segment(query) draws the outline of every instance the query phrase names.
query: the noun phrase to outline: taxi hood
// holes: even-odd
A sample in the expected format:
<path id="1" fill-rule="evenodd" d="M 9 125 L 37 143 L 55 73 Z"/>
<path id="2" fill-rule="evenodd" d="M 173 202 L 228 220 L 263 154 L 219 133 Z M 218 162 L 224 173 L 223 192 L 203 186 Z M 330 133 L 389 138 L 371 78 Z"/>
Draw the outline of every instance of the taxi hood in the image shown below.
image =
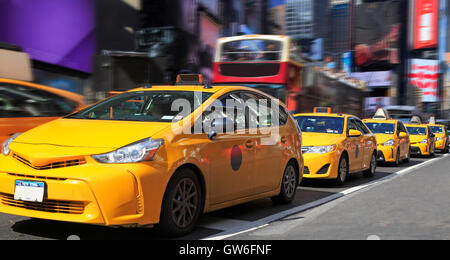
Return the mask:
<path id="1" fill-rule="evenodd" d="M 390 140 L 395 138 L 395 135 L 393 134 L 375 134 L 376 138 L 378 144 L 383 144 Z"/>
<path id="2" fill-rule="evenodd" d="M 343 135 L 337 134 L 315 133 L 312 133 L 304 132 L 302 134 L 303 139 L 302 144 L 302 146 L 325 146 L 330 145 L 337 144 L 341 142 L 347 138 Z"/>
<path id="3" fill-rule="evenodd" d="M 13 141 L 18 144 L 49 145 L 63 147 L 98 148 L 114 150 L 144 139 L 149 138 L 166 129 L 170 128 L 171 123 L 128 122 L 130 121 L 108 121 L 77 119 L 60 119 L 37 127 L 23 134 Z"/>
<path id="4" fill-rule="evenodd" d="M 410 139 L 411 143 L 418 143 L 426 139 L 427 139 L 427 135 L 410 135 Z"/>

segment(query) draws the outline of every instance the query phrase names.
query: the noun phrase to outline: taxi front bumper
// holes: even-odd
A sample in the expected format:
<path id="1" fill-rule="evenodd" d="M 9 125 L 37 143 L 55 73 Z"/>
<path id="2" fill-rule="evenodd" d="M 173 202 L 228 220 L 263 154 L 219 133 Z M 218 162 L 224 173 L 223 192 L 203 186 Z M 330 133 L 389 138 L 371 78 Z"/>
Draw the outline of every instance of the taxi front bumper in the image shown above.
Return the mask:
<path id="1" fill-rule="evenodd" d="M 0 156 L 0 213 L 50 220 L 109 226 L 144 226 L 158 223 L 163 195 L 161 171 L 146 164 L 110 165 L 97 163 L 94 159 L 87 157 L 86 164 L 82 165 L 46 170 L 36 170 L 11 157 Z M 44 200 L 43 203 L 19 201 L 14 199 L 16 180 L 38 182 L 43 182 L 45 186 Z M 144 201 L 144 197 L 153 199 Z"/>
<path id="2" fill-rule="evenodd" d="M 394 146 L 382 146 L 380 145 L 376 148 L 378 149 L 377 160 L 377 161 L 382 163 L 385 162 L 395 162 L 396 160 L 395 155 L 396 157 L 396 150 Z"/>
<path id="3" fill-rule="evenodd" d="M 430 155 L 429 147 L 428 143 L 426 144 L 417 143 L 415 144 L 411 144 L 411 155 Z"/>
<path id="4" fill-rule="evenodd" d="M 341 154 L 336 151 L 324 154 L 317 154 L 309 153 L 303 154 L 304 160 L 304 173 L 303 178 L 310 179 L 336 179 L 338 176 L 338 171 L 340 155 Z"/>

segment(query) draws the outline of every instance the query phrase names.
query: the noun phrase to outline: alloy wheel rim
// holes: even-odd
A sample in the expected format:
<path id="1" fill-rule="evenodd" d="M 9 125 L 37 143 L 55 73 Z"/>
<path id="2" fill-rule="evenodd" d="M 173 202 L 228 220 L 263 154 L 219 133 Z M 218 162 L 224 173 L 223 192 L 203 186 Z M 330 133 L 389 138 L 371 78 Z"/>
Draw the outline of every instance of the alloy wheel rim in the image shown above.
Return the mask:
<path id="1" fill-rule="evenodd" d="M 178 183 L 176 190 L 172 199 L 172 216 L 176 224 L 181 228 L 185 228 L 192 224 L 195 218 L 198 206 L 199 201 L 199 197 L 196 185 L 191 179 L 185 178 Z"/>
<path id="2" fill-rule="evenodd" d="M 340 166 L 340 175 L 339 173 L 341 181 L 344 182 L 346 180 L 347 168 L 347 164 L 346 160 L 342 160 Z"/>
<path id="3" fill-rule="evenodd" d="M 376 158 L 373 154 L 371 162 L 371 169 L 372 173 L 375 173 L 376 169 L 376 164 L 375 160 L 376 162 Z"/>
<path id="4" fill-rule="evenodd" d="M 286 172 L 283 183 L 284 187 L 285 193 L 289 198 L 293 196 L 295 192 L 296 186 L 295 182 L 296 184 L 295 170 L 293 166 L 289 166 L 286 170 Z"/>
<path id="5" fill-rule="evenodd" d="M 400 151 L 399 149 L 397 153 L 396 164 L 398 165 L 400 162 Z"/>

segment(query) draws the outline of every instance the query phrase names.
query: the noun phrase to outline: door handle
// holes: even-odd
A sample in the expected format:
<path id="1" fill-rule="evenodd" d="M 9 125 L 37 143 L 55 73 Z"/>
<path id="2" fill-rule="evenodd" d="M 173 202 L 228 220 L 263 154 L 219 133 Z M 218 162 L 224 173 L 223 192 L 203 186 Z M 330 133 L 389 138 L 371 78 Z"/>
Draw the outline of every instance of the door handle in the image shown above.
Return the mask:
<path id="1" fill-rule="evenodd" d="M 248 140 L 247 142 L 246 140 L 245 146 L 249 149 L 253 148 L 254 146 L 254 142 L 252 140 Z"/>

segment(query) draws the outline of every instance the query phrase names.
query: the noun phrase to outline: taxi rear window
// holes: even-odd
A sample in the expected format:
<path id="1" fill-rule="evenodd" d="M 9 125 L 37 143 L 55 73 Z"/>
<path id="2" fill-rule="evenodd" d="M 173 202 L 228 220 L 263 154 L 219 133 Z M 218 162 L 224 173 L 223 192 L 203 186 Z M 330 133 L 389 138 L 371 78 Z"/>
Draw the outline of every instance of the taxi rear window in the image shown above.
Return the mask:
<path id="1" fill-rule="evenodd" d="M 300 116 L 295 118 L 302 132 L 320 133 L 333 134 L 342 134 L 344 127 L 344 118 L 334 117 L 310 116 Z"/>

